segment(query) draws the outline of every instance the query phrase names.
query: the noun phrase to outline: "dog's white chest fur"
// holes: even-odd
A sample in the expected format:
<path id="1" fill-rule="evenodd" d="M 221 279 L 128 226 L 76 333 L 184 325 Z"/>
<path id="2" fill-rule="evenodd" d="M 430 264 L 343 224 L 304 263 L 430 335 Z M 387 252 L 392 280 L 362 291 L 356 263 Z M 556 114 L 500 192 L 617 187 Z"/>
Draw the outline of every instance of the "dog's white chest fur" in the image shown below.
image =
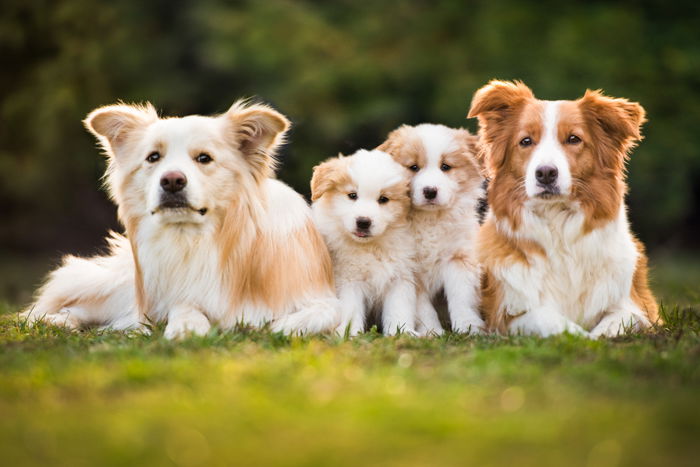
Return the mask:
<path id="1" fill-rule="evenodd" d="M 582 228 L 585 218 L 581 211 L 560 205 L 543 206 L 524 210 L 522 224 L 516 233 L 508 233 L 534 241 L 544 249 L 546 255 L 533 254 L 528 257 L 528 263 L 509 263 L 494 267 L 493 272 L 501 279 L 504 286 L 504 305 L 509 314 L 516 315 L 529 311 L 536 307 L 556 311 L 570 320 L 588 330 L 595 326 L 601 314 L 620 304 L 629 296 L 638 253 L 628 229 L 625 209 L 621 208 L 618 217 L 604 226 L 584 235 Z M 508 228 L 504 223 L 499 228 Z"/>

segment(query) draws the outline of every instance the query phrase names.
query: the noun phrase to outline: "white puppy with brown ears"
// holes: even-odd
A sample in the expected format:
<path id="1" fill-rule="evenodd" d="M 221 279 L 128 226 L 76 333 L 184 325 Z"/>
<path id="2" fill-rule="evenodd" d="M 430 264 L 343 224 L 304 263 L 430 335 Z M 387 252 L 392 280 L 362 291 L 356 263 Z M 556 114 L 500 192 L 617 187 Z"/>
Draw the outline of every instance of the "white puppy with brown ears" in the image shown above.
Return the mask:
<path id="1" fill-rule="evenodd" d="M 201 335 L 207 333 L 213 323 L 227 329 L 241 322 L 257 326 L 271 322 L 274 329 L 289 333 L 321 331 L 337 327 L 338 305 L 334 291 L 330 256 L 311 218 L 311 211 L 301 196 L 272 177 L 275 165 L 274 154 L 290 124 L 284 116 L 267 106 L 236 103 L 226 113 L 215 117 L 159 118 L 153 106 L 110 105 L 89 113 L 84 125 L 97 137 L 108 157 L 107 183 L 128 237 L 114 236 L 110 255 L 86 259 L 67 257 L 62 267 L 53 272 L 25 316 L 32 322 L 40 319 L 74 328 L 95 325 L 119 329 L 138 328 L 144 321 L 167 322 L 165 337 L 174 338 L 191 333 Z"/>
<path id="2" fill-rule="evenodd" d="M 311 184 L 314 219 L 328 246 L 333 260 L 336 285 L 343 312 L 339 331 L 355 335 L 364 330 L 366 315 L 375 310 L 381 310 L 383 333 L 392 335 L 400 332 L 415 333 L 416 292 L 414 278 L 414 243 L 407 221 L 410 204 L 408 173 L 387 154 L 379 151 L 360 150 L 351 156 L 333 158 L 315 167 Z"/>
<path id="3" fill-rule="evenodd" d="M 475 245 L 479 223 L 477 211 L 479 200 L 483 195 L 483 180 L 476 157 L 477 137 L 462 129 L 454 129 L 441 125 L 424 124 L 413 127 L 405 125 L 392 132 L 379 149 L 392 155 L 395 161 L 412 171 L 410 225 L 417 244 L 418 332 L 439 334 L 443 331 L 433 304 L 440 291 L 444 291 L 453 332 L 481 333 L 485 325 L 478 311 L 480 274 Z"/>

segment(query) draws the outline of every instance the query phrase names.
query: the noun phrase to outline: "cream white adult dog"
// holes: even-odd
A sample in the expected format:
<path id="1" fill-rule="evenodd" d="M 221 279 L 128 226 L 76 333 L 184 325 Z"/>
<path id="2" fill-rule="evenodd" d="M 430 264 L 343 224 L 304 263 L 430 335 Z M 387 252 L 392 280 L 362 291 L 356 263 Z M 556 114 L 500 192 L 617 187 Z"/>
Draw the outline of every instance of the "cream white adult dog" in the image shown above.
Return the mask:
<path id="1" fill-rule="evenodd" d="M 31 322 L 40 319 L 74 328 L 96 325 L 119 329 L 139 328 L 145 321 L 166 322 L 165 337 L 175 338 L 190 334 L 205 335 L 213 324 L 227 329 L 241 322 L 256 326 L 272 323 L 273 329 L 289 333 L 325 331 L 338 325 L 338 305 L 334 289 L 330 257 L 303 198 L 286 185 L 272 178 L 275 166 L 274 154 L 290 124 L 284 116 L 265 105 L 249 105 L 239 102 L 217 117 L 160 118 L 152 106 L 113 105 L 96 109 L 85 119 L 86 128 L 96 136 L 108 157 L 106 181 L 128 236 L 113 235 L 109 255 L 86 259 L 69 256 L 58 270 L 54 271 L 25 315 Z"/>
<path id="2" fill-rule="evenodd" d="M 491 180 L 488 196 L 491 212 L 479 234 L 479 251 L 484 270 L 483 308 L 491 328 L 498 331 L 546 336 L 566 331 L 595 337 L 617 335 L 629 329 L 645 328 L 658 318 L 656 302 L 647 284 L 647 261 L 642 244 L 630 233 L 625 204 L 625 163 L 628 152 L 641 138 L 640 128 L 645 120 L 645 112 L 638 103 L 607 97 L 598 91 L 588 91 L 579 99 L 571 101 L 545 101 L 536 99 L 530 89 L 521 82 L 492 81 L 476 92 L 468 116 L 478 117 L 486 164 Z"/>
<path id="3" fill-rule="evenodd" d="M 480 270 L 475 247 L 479 222 L 477 207 L 479 200 L 483 195 L 483 179 L 476 155 L 478 138 L 463 129 L 453 129 L 442 125 L 424 124 L 416 126 L 403 126 L 392 132 L 378 149 L 388 152 L 399 163 L 411 172 L 411 194 L 412 208 L 409 215 L 411 229 L 416 245 L 418 295 L 417 299 L 418 317 L 418 332 L 425 334 L 441 334 L 443 330 L 434 306 L 436 299 L 443 290 L 446 299 L 452 330 L 461 333 L 482 333 L 485 324 L 479 313 L 479 294 Z"/>
<path id="4" fill-rule="evenodd" d="M 332 257 L 337 290 L 343 312 L 339 331 L 355 335 L 364 330 L 367 316 L 375 310 L 381 310 L 381 321 L 384 334 L 392 335 L 400 332 L 415 333 L 416 292 L 414 280 L 414 243 L 407 220 L 410 203 L 407 171 L 387 154 L 379 151 L 361 150 L 350 156 L 330 159 L 315 167 L 311 184 L 314 219 L 328 246 Z"/>

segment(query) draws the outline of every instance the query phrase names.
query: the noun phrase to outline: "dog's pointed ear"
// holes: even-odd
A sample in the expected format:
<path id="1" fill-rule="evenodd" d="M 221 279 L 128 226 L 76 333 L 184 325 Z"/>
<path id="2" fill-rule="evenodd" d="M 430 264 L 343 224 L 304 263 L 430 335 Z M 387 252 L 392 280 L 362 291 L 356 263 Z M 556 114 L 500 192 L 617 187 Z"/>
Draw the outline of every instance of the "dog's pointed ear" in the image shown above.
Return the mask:
<path id="1" fill-rule="evenodd" d="M 492 80 L 488 84 L 477 90 L 473 98 L 467 118 L 479 117 L 480 124 L 494 118 L 502 118 L 523 103 L 528 99 L 534 99 L 534 96 L 530 88 L 520 81 L 506 81 Z"/>
<path id="2" fill-rule="evenodd" d="M 341 182 L 345 172 L 341 169 L 345 161 L 341 153 L 338 157 L 329 159 L 318 165 L 313 168 L 313 173 L 311 181 L 311 199 L 313 203 Z"/>
<path id="3" fill-rule="evenodd" d="M 599 137 L 603 135 L 609 139 L 616 150 L 625 153 L 631 149 L 636 143 L 642 139 L 641 127 L 646 120 L 645 111 L 640 104 L 620 98 L 614 98 L 606 96 L 599 90 L 587 90 L 585 94 L 578 102 L 580 108 L 592 131 Z"/>
<path id="4" fill-rule="evenodd" d="M 285 116 L 268 106 L 261 104 L 248 105 L 245 101 L 238 101 L 221 117 L 225 119 L 227 128 L 226 132 L 227 138 L 236 149 L 238 149 L 246 160 L 251 166 L 256 177 L 260 175 L 267 177 L 274 171 L 276 164 L 275 153 L 284 140 L 284 136 L 290 126 L 290 122 Z"/>
<path id="5" fill-rule="evenodd" d="M 128 141 L 129 136 L 158 120 L 157 110 L 149 103 L 142 105 L 115 104 L 98 108 L 89 113 L 83 122 L 85 126 L 100 142 L 108 154 L 116 152 Z"/>

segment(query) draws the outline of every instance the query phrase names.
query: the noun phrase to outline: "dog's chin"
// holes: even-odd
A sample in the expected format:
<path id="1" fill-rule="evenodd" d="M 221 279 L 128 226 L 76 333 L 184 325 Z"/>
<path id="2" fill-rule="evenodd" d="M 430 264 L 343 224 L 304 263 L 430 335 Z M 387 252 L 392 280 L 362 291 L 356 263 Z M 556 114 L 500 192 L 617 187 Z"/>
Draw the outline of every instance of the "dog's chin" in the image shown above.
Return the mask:
<path id="1" fill-rule="evenodd" d="M 361 243 L 366 243 L 371 241 L 374 237 L 371 233 L 367 232 L 357 231 L 351 231 L 350 234 L 350 238 L 356 242 Z"/>
<path id="2" fill-rule="evenodd" d="M 542 189 L 533 196 L 531 198 L 542 201 L 549 202 L 556 202 L 565 201 L 568 197 L 562 193 L 558 187 L 554 187 L 552 188 L 548 188 Z"/>
<path id="3" fill-rule="evenodd" d="M 422 200 L 413 204 L 414 208 L 425 211 L 435 211 L 443 209 L 446 207 L 446 204 L 431 201 Z"/>

